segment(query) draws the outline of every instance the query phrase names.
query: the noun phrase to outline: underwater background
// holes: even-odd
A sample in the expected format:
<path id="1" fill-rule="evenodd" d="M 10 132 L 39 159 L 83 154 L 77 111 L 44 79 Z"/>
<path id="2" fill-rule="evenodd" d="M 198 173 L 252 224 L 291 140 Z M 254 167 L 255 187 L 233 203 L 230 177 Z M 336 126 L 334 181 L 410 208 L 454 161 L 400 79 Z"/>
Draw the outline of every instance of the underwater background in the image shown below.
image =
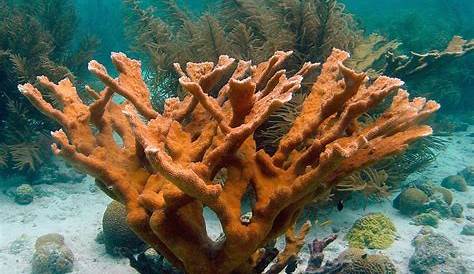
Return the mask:
<path id="1" fill-rule="evenodd" d="M 296 223 L 299 229 L 308 219 L 313 227 L 303 234 L 298 246 L 280 269 L 271 267 L 279 262 L 273 259 L 285 248 L 285 236 L 265 247 L 269 259 L 261 273 L 474 273 L 474 74 L 474 1 L 456 0 L 345 0 L 225 0 L 221 1 L 123 0 L 0 0 L 0 273 L 182 273 L 136 236 L 127 225 L 125 207 L 104 194 L 93 177 L 82 173 L 51 152 L 51 132 L 59 128 L 58 124 L 45 117 L 18 91 L 17 85 L 28 83 L 39 86 L 36 76 L 45 75 L 55 83 L 66 77 L 76 86 L 83 101 L 90 104 L 94 99 L 83 85 L 100 91 L 104 85 L 88 72 L 88 62 L 93 59 L 104 65 L 114 77 L 118 75 L 111 60 L 111 52 L 121 52 L 142 62 L 142 77 L 150 90 L 152 107 L 162 111 L 168 97 L 185 97 L 172 63 L 217 61 L 222 54 L 256 63 L 266 61 L 276 50 L 295 51 L 286 63 L 287 72 L 294 73 L 307 61 L 324 63 L 335 47 L 352 54 L 345 65 L 374 79 L 382 75 L 399 78 L 412 97 L 423 97 L 437 101 L 442 107 L 425 122 L 433 128 L 433 135 L 414 142 L 406 151 L 344 176 L 325 198 L 307 204 Z M 296 94 L 255 131 L 256 147 L 272 154 L 278 150 L 278 143 L 290 129 L 300 112 L 311 87 L 303 83 L 302 91 Z M 210 238 L 218 240 L 222 232 L 221 223 L 213 211 L 204 208 L 205 225 Z M 380 117 L 387 103 L 361 115 L 358 122 L 368 124 Z M 242 207 L 252 212 L 252 198 L 245 197 Z M 43 96 L 55 107 L 60 105 L 50 94 Z M 116 96 L 113 101 L 120 104 L 124 100 Z"/>

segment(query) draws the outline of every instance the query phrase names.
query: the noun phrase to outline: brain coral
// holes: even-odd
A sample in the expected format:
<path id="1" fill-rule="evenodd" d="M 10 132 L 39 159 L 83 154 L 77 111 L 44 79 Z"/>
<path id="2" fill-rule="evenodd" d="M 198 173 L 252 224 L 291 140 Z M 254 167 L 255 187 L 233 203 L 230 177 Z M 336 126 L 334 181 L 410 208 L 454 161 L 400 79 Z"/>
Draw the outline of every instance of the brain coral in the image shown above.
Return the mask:
<path id="1" fill-rule="evenodd" d="M 463 260 L 454 244 L 444 235 L 437 233 L 432 229 L 424 226 L 413 240 L 413 244 L 415 247 L 415 252 L 411 257 L 409 263 L 409 268 L 413 273 L 420 274 L 429 274 L 452 273 L 460 274 L 469 273 L 464 265 L 465 265 L 465 261 Z"/>
<path id="2" fill-rule="evenodd" d="M 395 226 L 390 219 L 381 213 L 372 213 L 362 217 L 356 221 L 346 237 L 351 247 L 375 249 L 384 249 L 389 247 L 393 243 L 396 231 Z"/>
<path id="3" fill-rule="evenodd" d="M 107 253 L 114 255 L 120 255 L 121 248 L 126 248 L 132 251 L 136 251 L 141 250 L 144 246 L 144 244 L 129 227 L 126 220 L 126 210 L 124 205 L 116 201 L 112 201 L 107 207 L 104 213 L 102 222 L 104 241 Z"/>
<path id="4" fill-rule="evenodd" d="M 396 269 L 394 265 L 388 257 L 384 255 L 368 255 L 364 250 L 357 248 L 350 248 L 345 251 L 339 256 L 339 260 L 347 262 L 343 267 L 338 273 L 343 274 L 396 274 Z"/>

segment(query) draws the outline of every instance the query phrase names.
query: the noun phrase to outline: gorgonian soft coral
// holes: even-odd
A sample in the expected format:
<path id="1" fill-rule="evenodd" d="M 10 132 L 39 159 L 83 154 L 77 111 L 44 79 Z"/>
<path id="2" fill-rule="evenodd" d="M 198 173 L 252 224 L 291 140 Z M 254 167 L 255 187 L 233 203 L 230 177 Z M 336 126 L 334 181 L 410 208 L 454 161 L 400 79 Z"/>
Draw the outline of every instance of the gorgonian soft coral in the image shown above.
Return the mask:
<path id="1" fill-rule="evenodd" d="M 0 0 L 0 147 L 0 157 L 3 163 L 0 167 L 5 168 L 10 172 L 15 171 L 35 171 L 46 157 L 45 149 L 40 149 L 48 139 L 44 133 L 55 127 L 53 123 L 45 118 L 39 113 L 23 98 L 17 96 L 16 87 L 19 83 L 34 82 L 36 75 L 45 74 L 53 80 L 58 81 L 66 77 L 72 80 L 79 76 L 81 63 L 85 68 L 86 62 L 91 58 L 96 42 L 91 38 L 84 39 L 76 49 L 71 50 L 76 22 L 75 11 L 71 1 L 56 0 L 12 1 Z"/>

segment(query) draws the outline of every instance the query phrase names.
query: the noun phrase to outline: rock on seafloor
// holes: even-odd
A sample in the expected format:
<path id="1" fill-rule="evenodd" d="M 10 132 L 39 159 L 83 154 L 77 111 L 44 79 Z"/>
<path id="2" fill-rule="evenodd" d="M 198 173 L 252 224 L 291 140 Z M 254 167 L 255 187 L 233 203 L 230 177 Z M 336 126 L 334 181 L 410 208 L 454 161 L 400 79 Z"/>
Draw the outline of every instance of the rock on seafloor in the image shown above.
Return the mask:
<path id="1" fill-rule="evenodd" d="M 53 233 L 51 234 L 47 234 L 40 237 L 36 240 L 35 247 L 35 251 L 32 262 L 32 274 L 61 274 L 71 272 L 73 268 L 74 260 L 74 256 L 69 247 L 65 245 L 64 238 L 61 234 Z"/>
<path id="2" fill-rule="evenodd" d="M 443 179 L 441 186 L 446 187 L 444 188 L 453 189 L 462 192 L 466 192 L 467 190 L 467 183 L 463 176 L 457 175 L 452 175 Z"/>
<path id="3" fill-rule="evenodd" d="M 22 205 L 26 205 L 31 203 L 32 201 L 33 203 L 34 195 L 34 191 L 30 184 L 23 184 L 19 186 L 18 186 L 13 193 L 15 202 Z"/>
<path id="4" fill-rule="evenodd" d="M 461 232 L 462 235 L 473 236 L 474 236 L 474 224 L 466 224 L 463 228 Z"/>
<path id="5" fill-rule="evenodd" d="M 464 178 L 468 185 L 473 186 L 474 186 L 474 166 L 469 166 L 460 171 L 459 174 L 460 176 L 464 177 Z"/>
<path id="6" fill-rule="evenodd" d="M 464 264 L 463 260 L 452 242 L 444 235 L 434 232 L 432 228 L 424 227 L 413 240 L 413 244 L 415 247 L 415 252 L 411 257 L 409 263 L 409 267 L 412 272 L 416 274 L 442 274 L 440 273 L 460 274 L 469 273 Z"/>

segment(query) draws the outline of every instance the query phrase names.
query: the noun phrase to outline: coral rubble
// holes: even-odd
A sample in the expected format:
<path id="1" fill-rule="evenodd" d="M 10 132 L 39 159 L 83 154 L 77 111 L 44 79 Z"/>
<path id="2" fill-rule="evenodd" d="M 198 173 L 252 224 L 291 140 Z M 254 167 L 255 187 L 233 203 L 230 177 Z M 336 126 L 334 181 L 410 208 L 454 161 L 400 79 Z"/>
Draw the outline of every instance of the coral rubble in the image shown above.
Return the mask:
<path id="1" fill-rule="evenodd" d="M 89 62 L 89 70 L 105 84 L 105 89 L 101 92 L 86 88 L 96 100 L 90 105 L 84 104 L 78 96 L 75 88 L 68 78 L 56 84 L 45 77 L 38 77 L 39 84 L 53 93 L 62 107 L 56 109 L 43 97 L 41 91 L 31 84 L 20 85 L 19 89 L 40 111 L 60 124 L 63 129 L 51 133 L 56 143 L 52 147 L 55 154 L 60 155 L 75 166 L 96 178 L 105 193 L 125 204 L 127 211 L 127 220 L 132 230 L 173 264 L 189 273 L 247 273 L 260 262 L 259 250 L 293 227 L 304 206 L 309 202 L 325 198 L 341 178 L 393 154 L 401 152 L 413 141 L 431 134 L 431 128 L 421 123 L 440 107 L 436 102 L 418 98 L 410 100 L 401 80 L 382 76 L 370 82 L 365 74 L 352 71 L 342 64 L 350 55 L 335 48 L 324 64 L 291 129 L 281 140 L 275 153 L 271 155 L 263 150 L 257 150 L 253 134 L 272 112 L 292 98 L 292 94 L 299 89 L 304 78 L 316 68 L 318 64 L 306 63 L 293 76 L 287 76 L 282 66 L 292 52 L 276 52 L 268 61 L 255 65 L 245 61 L 237 61 L 227 56 L 220 56 L 218 62 L 188 63 L 184 69 L 179 64 L 175 64 L 181 86 L 188 94 L 183 99 L 173 98 L 167 100 L 163 111 L 159 112 L 152 107 L 149 91 L 141 76 L 141 63 L 120 53 L 112 53 L 112 60 L 120 75 L 114 79 L 99 62 Z M 215 212 L 223 227 L 223 236 L 214 241 L 208 236 L 203 211 L 204 206 Z M 392 103 L 383 114 L 372 122 L 362 125 L 357 122 L 358 117 L 393 94 Z M 250 215 L 242 219 L 242 199 L 251 190 L 255 198 Z M 115 93 L 127 99 L 120 104 L 111 99 Z"/>

